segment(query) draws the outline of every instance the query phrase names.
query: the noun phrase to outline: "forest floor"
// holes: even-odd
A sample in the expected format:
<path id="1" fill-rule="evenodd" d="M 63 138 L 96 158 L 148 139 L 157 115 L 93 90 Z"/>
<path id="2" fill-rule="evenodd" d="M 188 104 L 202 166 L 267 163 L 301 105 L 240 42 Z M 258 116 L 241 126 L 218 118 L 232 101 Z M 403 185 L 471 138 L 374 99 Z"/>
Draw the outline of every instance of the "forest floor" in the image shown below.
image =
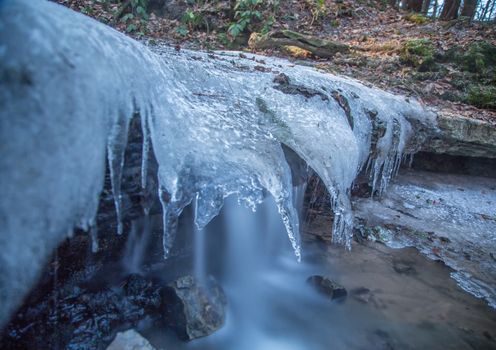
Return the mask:
<path id="1" fill-rule="evenodd" d="M 448 113 L 480 119 L 496 124 L 496 25 L 492 23 L 471 23 L 467 20 L 440 21 L 388 7 L 386 2 L 367 0 L 317 0 L 253 1 L 259 4 L 247 7 L 237 15 L 226 0 L 147 0 L 148 7 L 139 6 L 144 0 L 123 1 L 87 0 L 55 0 L 60 3 L 80 12 L 84 13 L 136 38 L 167 42 L 178 47 L 209 50 L 226 49 L 244 50 L 261 54 L 285 57 L 303 64 L 314 65 L 317 69 L 351 77 L 380 88 L 415 97 Z M 351 48 L 346 53 L 338 52 L 331 57 L 319 57 L 306 50 L 292 46 L 270 47 L 263 50 L 256 50 L 248 44 L 251 33 L 269 34 L 284 30 L 289 30 L 317 39 L 322 39 L 347 45 Z"/>

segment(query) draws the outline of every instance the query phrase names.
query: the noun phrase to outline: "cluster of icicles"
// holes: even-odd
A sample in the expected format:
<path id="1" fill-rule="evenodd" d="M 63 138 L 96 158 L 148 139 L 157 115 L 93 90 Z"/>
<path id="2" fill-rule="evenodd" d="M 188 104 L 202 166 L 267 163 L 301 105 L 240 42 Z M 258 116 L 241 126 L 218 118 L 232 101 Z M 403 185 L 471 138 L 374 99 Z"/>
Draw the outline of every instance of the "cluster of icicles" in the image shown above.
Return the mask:
<path id="1" fill-rule="evenodd" d="M 119 223 L 118 230 L 122 234 L 121 192 L 120 186 L 129 126 L 132 116 L 139 112 L 143 132 L 142 185 L 146 192 L 148 156 L 152 150 L 159 165 L 157 191 L 163 207 L 164 225 L 164 255 L 168 255 L 173 244 L 175 227 L 182 210 L 194 200 L 196 204 L 195 224 L 201 229 L 218 214 L 226 197 L 232 195 L 254 209 L 268 193 L 274 198 L 297 257 L 300 259 L 299 225 L 293 199 L 292 174 L 281 145 L 291 148 L 324 182 L 331 195 L 334 214 L 333 240 L 349 246 L 353 221 L 350 202 L 350 189 L 358 173 L 367 168 L 374 190 L 382 191 L 397 170 L 404 154 L 416 151 L 411 120 L 417 125 L 429 125 L 433 116 L 424 110 L 418 102 L 367 87 L 353 80 L 324 73 L 283 60 L 241 53 L 207 53 L 182 50 L 178 52 L 166 46 L 147 47 L 93 20 L 52 3 L 42 1 L 20 0 L 6 2 L 4 12 L 16 19 L 6 24 L 15 35 L 7 38 L 5 64 L 29 72 L 29 84 L 20 83 L 8 92 L 3 92 L 8 113 L 25 115 L 38 131 L 8 128 L 20 139 L 46 137 L 50 156 L 45 158 L 44 143 L 32 145 L 34 153 L 26 159 L 32 166 L 52 171 L 63 163 L 63 181 L 53 182 L 48 174 L 26 185 L 35 191 L 67 192 L 51 198 L 64 217 L 49 229 L 67 232 L 74 226 L 93 227 L 105 170 L 102 160 L 107 156 Z M 36 207 L 41 204 L 30 198 L 34 216 L 50 215 Z M 13 141 L 10 145 L 15 156 L 15 147 L 31 147 Z M 52 144 L 65 145 L 54 150 Z"/>

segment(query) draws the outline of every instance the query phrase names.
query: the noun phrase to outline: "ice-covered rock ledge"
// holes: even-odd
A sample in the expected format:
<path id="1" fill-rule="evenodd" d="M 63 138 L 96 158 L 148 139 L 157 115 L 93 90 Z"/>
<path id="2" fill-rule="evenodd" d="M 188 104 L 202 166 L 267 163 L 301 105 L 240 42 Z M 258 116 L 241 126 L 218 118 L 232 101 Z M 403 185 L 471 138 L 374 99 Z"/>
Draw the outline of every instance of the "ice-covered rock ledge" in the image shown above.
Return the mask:
<path id="1" fill-rule="evenodd" d="M 354 203 L 355 215 L 358 222 L 364 222 L 361 232 L 370 239 L 381 241 L 394 248 L 413 246 L 431 259 L 443 261 L 454 270 L 451 275 L 464 290 L 479 298 L 485 299 L 491 307 L 496 308 L 496 197 L 496 179 L 472 176 L 442 174 L 429 172 L 403 171 L 388 189 L 380 200 L 373 200 L 369 198 L 355 198 Z"/>
<path id="2" fill-rule="evenodd" d="M 240 201 L 254 208 L 268 194 L 273 195 L 297 256 L 300 256 L 298 220 L 292 198 L 292 175 L 281 146 L 287 145 L 318 174 L 331 194 L 334 214 L 333 239 L 349 246 L 353 220 L 349 192 L 357 173 L 365 167 L 369 170 L 373 187 L 381 192 L 396 171 L 404 155 L 416 151 L 433 126 L 435 117 L 415 101 L 364 86 L 356 81 L 322 73 L 281 60 L 236 53 L 214 54 L 159 48 L 154 53 L 143 45 L 96 21 L 51 2 L 39 0 L 5 0 L 0 3 L 0 194 L 0 326 L 8 319 L 38 276 L 52 250 L 77 227 L 88 230 L 94 238 L 93 248 L 98 249 L 95 218 L 107 160 L 109 166 L 117 214 L 120 219 L 121 203 L 120 181 L 129 123 L 133 115 L 139 113 L 144 136 L 142 176 L 143 193 L 157 193 L 162 203 L 164 215 L 164 255 L 168 254 L 173 241 L 178 217 L 187 204 L 194 202 L 196 210 L 195 220 L 198 227 L 205 226 L 219 211 L 226 196 L 236 194 Z M 147 159 L 152 150 L 158 162 L 158 189 L 146 183 Z M 144 194 L 143 211 L 148 214 L 149 204 Z"/>

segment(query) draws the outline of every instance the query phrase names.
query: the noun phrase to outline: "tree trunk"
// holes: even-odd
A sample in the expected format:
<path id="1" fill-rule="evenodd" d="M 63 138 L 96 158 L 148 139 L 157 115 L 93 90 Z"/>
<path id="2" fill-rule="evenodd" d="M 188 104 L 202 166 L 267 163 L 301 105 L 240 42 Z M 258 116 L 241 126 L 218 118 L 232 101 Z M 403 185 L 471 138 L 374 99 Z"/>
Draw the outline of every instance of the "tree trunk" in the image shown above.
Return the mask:
<path id="1" fill-rule="evenodd" d="M 417 12 L 421 12 L 422 8 L 422 5 L 423 1 L 421 0 L 407 0 L 406 3 L 406 7 L 405 9 L 410 11 Z"/>
<path id="2" fill-rule="evenodd" d="M 486 5 L 479 19 L 482 21 L 484 21 L 485 20 L 487 15 L 489 14 L 488 19 L 492 18 L 491 17 L 492 10 L 496 1 L 496 0 L 492 1 L 488 0 L 486 3 Z M 491 11 L 490 12 L 490 7 L 491 7 Z M 492 8 L 491 6 L 492 5 Z"/>
<path id="3" fill-rule="evenodd" d="M 463 7 L 461 12 L 461 16 L 465 16 L 470 18 L 471 20 L 474 16 L 477 5 L 478 0 L 464 0 L 464 2 Z"/>
<path id="4" fill-rule="evenodd" d="M 422 3 L 421 13 L 424 15 L 428 15 L 426 14 L 428 13 L 431 2 L 431 0 L 424 0 Z"/>
<path id="5" fill-rule="evenodd" d="M 449 20 L 456 19 L 458 16 L 458 12 L 460 5 L 461 0 L 445 0 L 443 8 L 440 17 L 440 19 L 445 20 Z"/>

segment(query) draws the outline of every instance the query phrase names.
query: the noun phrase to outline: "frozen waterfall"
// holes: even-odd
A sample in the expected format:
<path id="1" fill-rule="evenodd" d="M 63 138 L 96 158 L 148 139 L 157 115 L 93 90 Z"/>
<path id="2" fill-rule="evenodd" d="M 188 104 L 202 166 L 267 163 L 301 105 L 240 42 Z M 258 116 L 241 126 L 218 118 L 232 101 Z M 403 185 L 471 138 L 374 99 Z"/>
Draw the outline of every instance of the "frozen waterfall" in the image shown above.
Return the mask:
<path id="1" fill-rule="evenodd" d="M 335 242 L 350 245 L 352 215 L 349 195 L 352 184 L 360 169 L 368 169 L 374 188 L 381 192 L 397 169 L 404 154 L 415 152 L 434 122 L 434 115 L 423 108 L 418 102 L 367 87 L 353 80 L 327 74 L 283 60 L 238 53 L 203 53 L 156 46 L 151 49 L 96 21 L 51 2 L 39 0 L 6 0 L 0 3 L 0 133 L 2 153 L 0 160 L 1 177 L 0 224 L 0 324 L 4 322 L 28 290 L 51 252 L 76 226 L 89 230 L 96 236 L 95 218 L 107 160 L 110 170 L 117 215 L 121 221 L 120 184 L 129 123 L 134 114 L 139 113 L 144 137 L 142 185 L 146 187 L 147 160 L 149 152 L 153 152 L 159 164 L 157 192 L 163 207 L 164 225 L 164 253 L 166 257 L 173 243 L 178 217 L 187 205 L 195 200 L 195 223 L 199 230 L 218 214 L 226 197 L 235 194 L 239 201 L 254 209 L 268 195 L 273 196 L 297 258 L 300 254 L 298 214 L 294 206 L 292 174 L 281 145 L 289 147 L 317 173 L 330 192 L 335 215 L 333 233 Z M 123 231 L 119 222 L 118 233 Z"/>

